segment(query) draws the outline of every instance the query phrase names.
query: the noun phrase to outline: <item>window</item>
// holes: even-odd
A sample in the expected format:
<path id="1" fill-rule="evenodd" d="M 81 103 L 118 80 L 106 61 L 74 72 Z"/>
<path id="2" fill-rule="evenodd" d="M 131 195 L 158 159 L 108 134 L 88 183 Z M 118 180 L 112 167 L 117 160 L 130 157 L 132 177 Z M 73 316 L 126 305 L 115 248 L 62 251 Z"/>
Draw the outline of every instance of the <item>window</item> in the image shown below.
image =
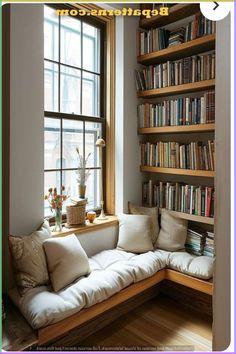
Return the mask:
<path id="1" fill-rule="evenodd" d="M 45 113 L 44 136 L 44 163 L 45 177 L 44 186 L 46 194 L 49 187 L 56 186 L 59 191 L 63 184 L 71 196 L 78 195 L 77 175 L 78 157 L 75 147 L 79 147 L 80 152 L 85 157 L 91 153 L 88 163 L 90 170 L 90 175 L 87 182 L 86 196 L 88 200 L 88 209 L 98 209 L 100 205 L 99 185 L 100 171 L 100 163 L 96 141 L 98 137 L 105 137 L 104 103 L 102 99 L 104 95 L 104 59 L 104 25 L 99 22 L 86 23 L 84 18 L 57 15 L 54 7 L 44 6 L 44 57 Z M 45 215 L 50 215 L 49 206 L 45 200 Z"/>

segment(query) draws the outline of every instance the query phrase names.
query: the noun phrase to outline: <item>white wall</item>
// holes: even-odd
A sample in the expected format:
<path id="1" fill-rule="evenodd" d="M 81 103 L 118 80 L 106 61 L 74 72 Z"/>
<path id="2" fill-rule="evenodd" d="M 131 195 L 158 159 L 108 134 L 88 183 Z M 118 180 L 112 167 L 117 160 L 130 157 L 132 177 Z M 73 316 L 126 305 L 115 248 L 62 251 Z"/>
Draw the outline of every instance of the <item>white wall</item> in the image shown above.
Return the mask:
<path id="1" fill-rule="evenodd" d="M 215 230 L 216 258 L 214 282 L 213 313 L 213 350 L 218 351 L 223 351 L 229 346 L 230 342 L 230 270 L 230 181 L 230 106 L 231 102 L 230 97 L 231 71 L 230 73 L 230 16 L 225 19 L 217 22 L 216 59 L 216 176 L 215 180 L 216 196 Z"/>
<path id="2" fill-rule="evenodd" d="M 127 212 L 127 204 L 129 200 L 136 203 L 141 203 L 141 185 L 142 177 L 139 171 L 139 138 L 137 135 L 137 103 L 136 90 L 134 76 L 134 71 L 137 67 L 136 46 L 136 31 L 138 27 L 139 18 L 131 17 L 123 17 L 121 16 L 116 18 L 116 146 L 116 162 L 115 166 L 116 170 L 116 213 L 121 212 Z"/>
<path id="3" fill-rule="evenodd" d="M 34 230 L 39 226 L 43 219 L 43 187 L 44 179 L 43 175 L 44 137 L 43 133 L 44 117 L 44 106 L 43 57 L 43 5 L 39 4 L 11 4 L 11 17 L 10 24 L 11 28 L 10 39 L 10 85 L 11 89 L 10 102 L 10 234 L 16 235 L 21 234 L 27 234 Z M 9 277 L 9 264 L 7 264 L 8 280 L 4 287 L 10 287 L 13 281 Z M 7 244 L 4 252 L 7 252 Z"/>

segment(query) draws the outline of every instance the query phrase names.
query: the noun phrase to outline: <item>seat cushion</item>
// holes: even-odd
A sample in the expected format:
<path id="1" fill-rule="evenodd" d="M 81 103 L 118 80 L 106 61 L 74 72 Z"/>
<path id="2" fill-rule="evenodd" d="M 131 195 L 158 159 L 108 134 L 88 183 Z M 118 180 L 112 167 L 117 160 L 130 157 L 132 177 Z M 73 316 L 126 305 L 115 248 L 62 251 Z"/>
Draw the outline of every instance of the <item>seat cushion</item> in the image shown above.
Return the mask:
<path id="1" fill-rule="evenodd" d="M 206 256 L 195 256 L 190 254 L 186 252 L 178 251 L 180 252 L 173 252 L 169 255 L 168 260 L 168 265 L 167 263 L 168 268 L 170 268 L 176 270 L 185 274 L 193 276 L 201 279 L 205 279 L 207 280 L 213 277 L 214 258 Z"/>
<path id="2" fill-rule="evenodd" d="M 56 293 L 49 287 L 45 286 L 41 286 L 30 290 L 21 298 L 16 289 L 10 292 L 10 296 L 33 328 L 37 329 L 59 321 L 77 312 L 86 307 L 89 307 L 105 300 L 131 284 L 149 277 L 165 267 L 169 256 L 169 252 L 158 250 L 154 252 L 148 252 L 144 254 L 136 255 L 132 253 L 116 250 L 107 250 L 96 255 L 89 260 L 91 271 L 88 277 L 82 277 L 66 288 Z"/>

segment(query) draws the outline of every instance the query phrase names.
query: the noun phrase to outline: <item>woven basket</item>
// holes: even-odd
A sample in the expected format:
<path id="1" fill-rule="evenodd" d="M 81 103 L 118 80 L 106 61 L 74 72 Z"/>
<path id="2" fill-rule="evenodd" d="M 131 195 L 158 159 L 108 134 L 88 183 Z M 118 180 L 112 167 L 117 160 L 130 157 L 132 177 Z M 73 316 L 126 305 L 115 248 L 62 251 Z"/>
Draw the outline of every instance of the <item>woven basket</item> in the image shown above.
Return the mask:
<path id="1" fill-rule="evenodd" d="M 80 205 L 67 205 L 66 209 L 67 213 L 67 226 L 70 227 L 77 225 L 84 224 L 85 222 L 86 204 L 86 199 L 84 203 L 80 203 Z"/>

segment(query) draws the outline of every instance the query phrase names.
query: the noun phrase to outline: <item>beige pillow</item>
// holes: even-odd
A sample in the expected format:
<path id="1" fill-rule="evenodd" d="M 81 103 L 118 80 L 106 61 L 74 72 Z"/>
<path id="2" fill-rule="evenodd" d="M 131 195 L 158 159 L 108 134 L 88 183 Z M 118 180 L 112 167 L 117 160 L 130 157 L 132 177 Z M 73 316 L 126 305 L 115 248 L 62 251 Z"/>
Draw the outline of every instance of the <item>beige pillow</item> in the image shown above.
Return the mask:
<path id="1" fill-rule="evenodd" d="M 54 291 L 58 291 L 70 284 L 75 280 L 80 277 L 86 275 L 90 272 L 90 268 L 88 258 L 79 241 L 77 237 L 73 234 L 63 237 L 54 237 L 45 241 L 43 244 L 46 255 L 48 267 L 49 274 L 52 285 Z"/>
<path id="2" fill-rule="evenodd" d="M 148 251 L 153 251 L 152 236 L 152 220 L 150 216 L 144 215 L 136 215 L 118 214 L 119 226 L 119 234 L 117 247 L 118 249 L 135 253 L 144 253 Z"/>
<path id="3" fill-rule="evenodd" d="M 128 203 L 129 212 L 132 214 L 141 215 L 147 215 L 151 216 L 152 220 L 152 240 L 154 246 L 159 234 L 158 212 L 158 208 L 156 207 L 147 207 L 137 206 L 129 202 Z"/>
<path id="4" fill-rule="evenodd" d="M 187 224 L 188 226 L 187 220 L 181 219 L 174 216 L 166 210 L 162 208 L 161 215 L 161 228 L 155 246 L 155 248 L 161 249 L 169 251 L 176 251 L 184 248 L 185 243 L 187 235 Z"/>
<path id="5" fill-rule="evenodd" d="M 16 281 L 20 294 L 22 295 L 28 290 L 34 287 L 41 285 L 47 284 L 49 281 L 49 277 L 47 269 L 46 259 L 42 244 L 43 244 L 43 241 L 51 237 L 51 233 L 49 225 L 47 221 L 45 221 L 39 230 L 34 232 L 30 235 L 14 236 L 9 236 L 9 244 L 15 270 Z"/>

